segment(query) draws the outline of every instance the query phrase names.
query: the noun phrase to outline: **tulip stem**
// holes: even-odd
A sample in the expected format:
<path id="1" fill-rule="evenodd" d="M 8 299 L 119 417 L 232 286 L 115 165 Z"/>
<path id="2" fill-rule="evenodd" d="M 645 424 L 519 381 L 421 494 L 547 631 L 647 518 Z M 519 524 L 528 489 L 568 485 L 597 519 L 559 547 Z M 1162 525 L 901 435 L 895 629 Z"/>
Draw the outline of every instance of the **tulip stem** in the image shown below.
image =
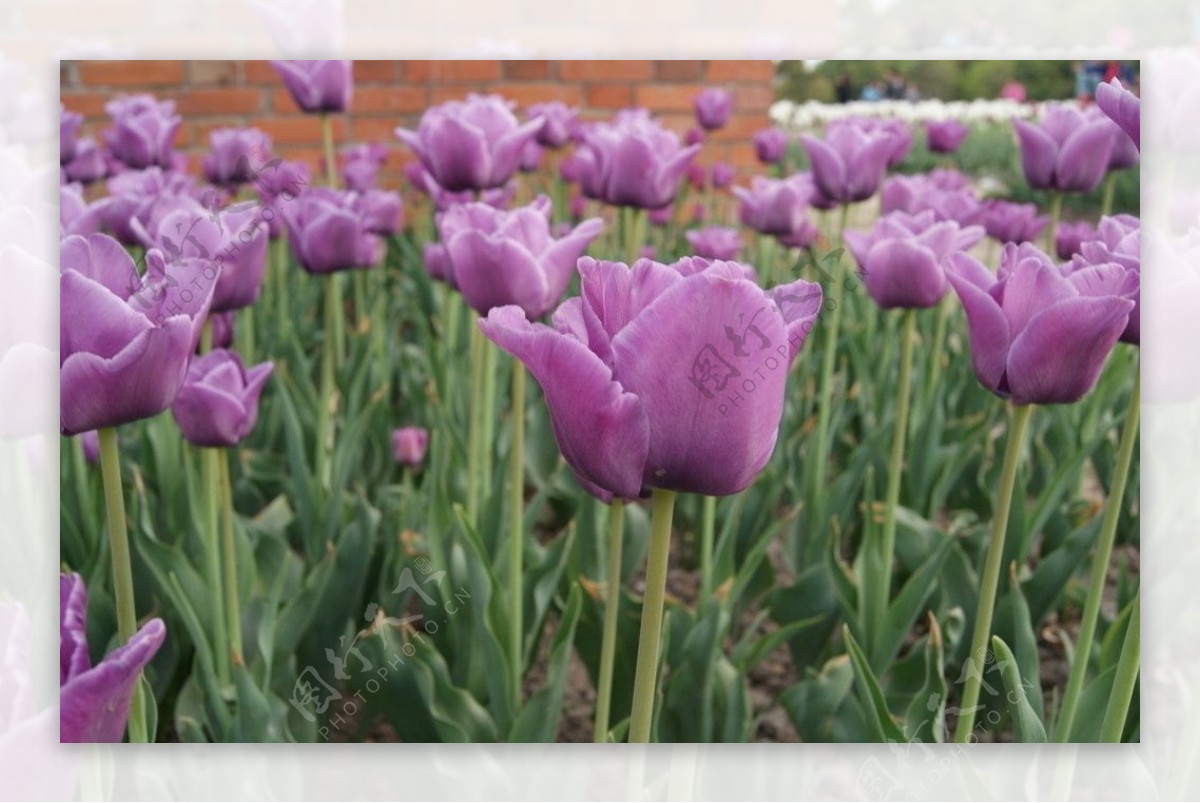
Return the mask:
<path id="1" fill-rule="evenodd" d="M 831 295 L 823 309 L 829 309 L 829 320 L 825 335 L 824 349 L 818 393 L 814 477 L 809 493 L 813 513 L 810 521 L 809 536 L 814 537 L 824 528 L 825 486 L 829 453 L 829 427 L 832 410 L 832 385 L 841 319 L 843 295 L 844 261 L 840 246 L 846 226 L 849 209 L 849 204 L 842 204 L 838 232 L 839 249 L 833 270 Z"/>
<path id="2" fill-rule="evenodd" d="M 474 527 L 478 521 L 478 503 L 480 479 L 480 453 L 482 394 L 482 382 L 484 338 L 477 325 L 473 325 L 470 329 L 469 341 L 471 382 L 468 390 L 469 396 L 467 457 L 468 461 L 467 490 L 467 502 L 466 507 L 468 519 Z"/>
<path id="3" fill-rule="evenodd" d="M 280 235 L 275 244 L 278 292 L 277 293 L 280 328 L 285 332 L 290 331 L 291 323 L 287 268 L 288 266 L 286 232 L 281 231 Z"/>
<path id="4" fill-rule="evenodd" d="M 993 615 L 1001 568 L 1008 520 L 1024 436 L 1033 405 L 1012 406 L 1006 449 L 993 517 L 992 528 L 982 576 L 970 652 L 967 658 L 969 665 L 954 741 L 961 743 L 967 742 L 973 729 Z"/>
<path id="5" fill-rule="evenodd" d="M 645 578 L 645 588 L 628 739 L 629 744 L 650 742 L 658 672 L 658 663 L 673 514 L 676 492 L 657 488 L 653 490 L 651 531 Z"/>
<path id="6" fill-rule="evenodd" d="M 113 576 L 114 596 L 120 642 L 125 645 L 136 634 L 137 622 L 131 560 L 121 478 L 117 434 L 115 428 L 107 427 L 98 430 L 100 450 L 102 479 L 105 498 Z M 127 728 L 130 743 L 148 743 L 144 710 L 145 702 L 141 688 L 141 675 L 134 685 Z"/>
<path id="7" fill-rule="evenodd" d="M 481 489 L 490 490 L 493 486 L 493 464 L 496 410 L 496 380 L 498 347 L 485 338 L 481 338 L 483 358 L 481 429 L 479 463 L 479 471 L 481 479 Z M 481 493 L 480 508 L 484 508 L 486 500 Z"/>
<path id="8" fill-rule="evenodd" d="M 242 341 L 241 345 L 243 357 L 247 364 L 252 364 L 255 360 L 255 352 L 256 348 L 255 337 L 255 328 L 254 305 L 249 305 L 242 310 Z"/>
<path id="9" fill-rule="evenodd" d="M 333 433 L 332 410 L 335 381 L 335 356 L 334 327 L 338 314 L 338 300 L 334 291 L 337 276 L 333 275 L 326 288 L 325 305 L 325 315 L 318 410 L 315 459 L 318 479 L 328 489 L 331 485 L 331 454 L 333 446 Z"/>
<path id="10" fill-rule="evenodd" d="M 1062 211 L 1063 197 L 1062 193 L 1058 191 L 1053 191 L 1051 195 L 1050 210 L 1050 220 L 1046 230 L 1045 248 L 1045 252 L 1053 259 L 1056 254 L 1056 236 Z"/>
<path id="11" fill-rule="evenodd" d="M 201 334 L 199 344 L 199 352 L 201 355 L 209 353 L 212 349 L 214 336 L 213 329 L 213 322 L 211 316 L 207 316 L 201 330 Z"/>
<path id="12" fill-rule="evenodd" d="M 716 497 L 705 495 L 702 499 L 702 511 L 700 533 L 700 593 L 698 603 L 702 604 L 710 598 L 713 592 L 713 576 L 714 572 L 713 561 L 714 542 L 716 511 Z"/>
<path id="13" fill-rule="evenodd" d="M 338 183 L 334 148 L 333 119 L 329 113 L 322 113 L 321 117 L 325 164 L 326 168 L 326 180 L 329 187 L 336 188 Z"/>
<path id="14" fill-rule="evenodd" d="M 524 540 L 523 526 L 524 508 L 524 447 L 525 403 L 525 367 L 521 361 L 514 359 L 511 392 L 512 427 L 510 453 L 509 512 L 509 548 L 508 577 L 510 616 L 510 642 L 515 702 L 520 702 L 523 662 L 523 595 L 522 572 Z"/>
<path id="15" fill-rule="evenodd" d="M 597 686 L 597 697 L 594 728 L 594 743 L 603 743 L 607 741 L 610 716 L 613 671 L 620 602 L 624 512 L 624 501 L 615 497 L 609 509 L 607 570 L 603 632 Z"/>
<path id="16" fill-rule="evenodd" d="M 1102 218 L 1111 214 L 1113 207 L 1117 174 L 1115 171 L 1110 171 L 1104 180 L 1100 217 Z"/>
<path id="17" fill-rule="evenodd" d="M 933 340 L 930 351 L 929 365 L 922 397 L 923 407 L 927 410 L 933 399 L 940 378 L 941 372 L 949 319 L 953 308 L 949 297 L 942 299 L 938 306 L 936 325 Z"/>
<path id="18" fill-rule="evenodd" d="M 219 517 L 221 493 L 221 478 L 220 463 L 222 456 L 218 448 L 203 448 L 201 453 L 206 509 L 204 542 L 206 561 L 206 572 L 212 609 L 213 642 L 212 646 L 216 661 L 218 678 L 223 686 L 230 682 L 230 659 L 223 592 L 222 563 Z"/>
<path id="19" fill-rule="evenodd" d="M 229 656 L 233 667 L 243 666 L 242 642 L 235 534 L 235 525 L 229 459 L 231 455 L 214 449 L 217 454 L 217 463 L 220 483 L 222 515 L 222 541 L 224 566 L 225 606 L 229 644 Z"/>
<path id="20" fill-rule="evenodd" d="M 901 337 L 901 360 L 899 370 L 899 386 L 897 392 L 897 408 L 891 450 L 885 502 L 885 518 L 882 533 L 880 587 L 864 589 L 868 604 L 867 614 L 874 643 L 879 643 L 885 627 L 894 557 L 897 509 L 903 470 L 911 391 L 911 379 L 915 336 L 916 310 L 910 308 L 904 312 L 904 319 Z"/>
<path id="21" fill-rule="evenodd" d="M 1101 726 L 1099 741 L 1103 743 L 1120 743 L 1139 672 L 1140 656 L 1140 588 L 1132 603 L 1129 619 L 1120 657 L 1115 672 L 1114 680 L 1104 718 Z"/>
<path id="22" fill-rule="evenodd" d="M 1139 427 L 1140 407 L 1140 373 L 1135 371 L 1134 386 L 1120 442 L 1099 538 L 1093 562 L 1089 588 L 1080 624 L 1069 678 L 1059 716 L 1057 728 L 1057 741 L 1064 742 L 1068 740 L 1088 667 L 1109 565 Z"/>
<path id="23" fill-rule="evenodd" d="M 642 242 L 644 238 L 644 227 L 646 219 L 646 211 L 632 207 L 624 207 L 624 216 L 626 243 L 626 251 L 628 258 L 628 263 L 631 267 L 640 257 Z"/>

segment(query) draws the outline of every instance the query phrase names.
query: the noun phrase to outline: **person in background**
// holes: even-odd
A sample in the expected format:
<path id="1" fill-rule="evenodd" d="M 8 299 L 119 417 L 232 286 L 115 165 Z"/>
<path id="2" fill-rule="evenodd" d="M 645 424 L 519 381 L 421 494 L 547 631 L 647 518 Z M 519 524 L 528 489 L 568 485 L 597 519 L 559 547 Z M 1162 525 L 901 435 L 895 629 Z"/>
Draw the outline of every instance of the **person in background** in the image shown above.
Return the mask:
<path id="1" fill-rule="evenodd" d="M 835 85 L 836 99 L 839 104 L 845 104 L 854 98 L 852 82 L 849 73 L 843 71 L 836 80 Z"/>
<path id="2" fill-rule="evenodd" d="M 881 100 L 883 95 L 879 82 L 873 81 L 864 85 L 861 96 L 862 101 L 875 102 Z"/>
<path id="3" fill-rule="evenodd" d="M 884 96 L 888 99 L 897 100 L 904 99 L 906 95 L 906 82 L 902 75 L 898 72 L 894 70 L 889 70 L 886 75 L 886 82 L 884 92 Z"/>
<path id="4" fill-rule="evenodd" d="M 1025 86 L 1020 82 L 1010 78 L 1003 86 L 1000 92 L 1000 98 L 1021 103 L 1025 102 L 1027 95 Z"/>

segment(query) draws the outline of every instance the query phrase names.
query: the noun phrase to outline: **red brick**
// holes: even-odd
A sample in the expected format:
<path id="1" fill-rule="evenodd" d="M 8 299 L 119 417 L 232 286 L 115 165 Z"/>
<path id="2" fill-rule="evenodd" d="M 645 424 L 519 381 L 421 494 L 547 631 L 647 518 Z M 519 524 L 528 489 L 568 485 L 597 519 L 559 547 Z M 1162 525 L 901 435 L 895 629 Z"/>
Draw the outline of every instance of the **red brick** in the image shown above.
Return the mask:
<path id="1" fill-rule="evenodd" d="M 265 60 L 249 60 L 244 62 L 243 69 L 246 83 L 261 83 L 276 84 L 281 82 L 281 79 L 269 61 Z"/>
<path id="2" fill-rule="evenodd" d="M 81 83 L 87 86 L 114 86 L 125 87 L 158 86 L 182 83 L 184 76 L 183 61 L 89 61 L 79 64 Z"/>
<path id="3" fill-rule="evenodd" d="M 608 81 L 606 82 L 649 80 L 654 76 L 651 62 L 644 60 L 610 60 L 602 61 L 586 60 L 570 61 L 561 61 L 559 68 L 559 79 L 565 81 Z"/>
<path id="4" fill-rule="evenodd" d="M 724 142 L 733 141 L 748 141 L 758 131 L 771 125 L 769 119 L 764 113 L 760 115 L 744 114 L 734 114 L 723 127 L 710 135 L 713 139 Z"/>
<path id="5" fill-rule="evenodd" d="M 356 96 L 357 94 L 357 84 L 361 82 L 391 82 L 395 80 L 396 74 L 396 62 L 389 60 L 358 60 L 353 63 L 353 75 L 356 85 Z"/>
<path id="6" fill-rule="evenodd" d="M 230 85 L 237 82 L 238 74 L 238 63 L 234 61 L 222 60 L 188 61 L 188 79 L 190 83 L 206 85 Z"/>
<path id="7" fill-rule="evenodd" d="M 477 86 L 447 85 L 441 85 L 434 83 L 430 89 L 430 105 L 436 105 L 451 100 L 462 100 L 466 98 L 468 94 L 480 91 L 481 88 Z"/>
<path id="8" fill-rule="evenodd" d="M 322 121 L 318 115 L 303 115 L 260 119 L 256 120 L 256 125 L 271 136 L 274 142 L 283 145 L 309 145 L 322 143 Z M 346 140 L 345 118 L 336 115 L 333 119 L 334 137 L 340 145 Z"/>
<path id="9" fill-rule="evenodd" d="M 421 112 L 428 106 L 429 92 L 425 87 L 404 85 L 397 86 L 373 87 L 356 87 L 352 100 L 352 113 L 367 112 Z"/>
<path id="10" fill-rule="evenodd" d="M 75 92 L 61 91 L 60 96 L 60 101 L 67 109 L 84 115 L 90 118 L 107 116 L 103 107 L 109 98 L 106 94 L 86 91 L 82 92 Z"/>
<path id="11" fill-rule="evenodd" d="M 744 113 L 760 111 L 765 112 L 775 101 L 774 89 L 770 85 L 754 86 L 738 86 L 732 90 L 735 111 Z"/>
<path id="12" fill-rule="evenodd" d="M 761 82 L 769 85 L 773 80 L 775 73 L 775 68 L 773 62 L 766 60 L 716 60 L 708 62 L 707 79 L 711 82 Z"/>
<path id="13" fill-rule="evenodd" d="M 499 80 L 501 75 L 500 63 L 495 60 L 459 60 L 455 61 L 437 61 L 429 62 L 430 68 L 430 80 L 434 82 L 457 83 L 492 81 Z M 416 81 L 409 77 L 409 73 L 405 72 L 407 80 Z"/>
<path id="14" fill-rule="evenodd" d="M 503 62 L 505 78 L 511 80 L 544 80 L 551 78 L 551 62 L 546 60 L 511 60 Z"/>
<path id="15" fill-rule="evenodd" d="M 655 84 L 639 85 L 635 91 L 635 99 L 638 105 L 646 106 L 653 111 L 691 111 L 693 107 L 693 100 L 701 89 L 699 85 L 677 85 L 667 86 Z"/>
<path id="16" fill-rule="evenodd" d="M 213 130 L 230 127 L 239 127 L 247 124 L 247 121 L 241 118 L 216 118 L 190 123 L 186 120 L 184 128 L 189 129 L 192 143 L 198 148 L 207 149 L 209 145 L 209 136 Z M 249 124 L 261 128 L 264 120 L 256 117 L 250 119 Z"/>
<path id="17" fill-rule="evenodd" d="M 578 84 L 562 83 L 506 83 L 489 89 L 510 100 L 517 102 L 519 106 L 523 106 L 555 100 L 561 101 L 569 105 L 579 105 L 583 101 L 581 89 Z"/>
<path id="18" fill-rule="evenodd" d="M 195 89 L 184 92 L 178 98 L 179 112 L 184 115 L 227 114 L 239 114 L 262 112 L 263 91 L 259 88 L 243 87 L 227 87 L 229 88 Z"/>
<path id="19" fill-rule="evenodd" d="M 416 128 L 416 118 L 411 121 L 389 116 L 387 117 L 356 117 L 353 121 L 353 133 L 355 142 L 382 142 L 399 147 L 398 141 L 395 135 L 395 129 L 399 127 Z"/>
<path id="20" fill-rule="evenodd" d="M 628 84 L 594 84 L 587 86 L 586 101 L 587 106 L 594 108 L 609 109 L 621 109 L 633 105 L 633 87 Z"/>
<path id="21" fill-rule="evenodd" d="M 655 62 L 657 79 L 661 81 L 699 81 L 704 75 L 704 63 L 697 60 L 666 60 Z"/>

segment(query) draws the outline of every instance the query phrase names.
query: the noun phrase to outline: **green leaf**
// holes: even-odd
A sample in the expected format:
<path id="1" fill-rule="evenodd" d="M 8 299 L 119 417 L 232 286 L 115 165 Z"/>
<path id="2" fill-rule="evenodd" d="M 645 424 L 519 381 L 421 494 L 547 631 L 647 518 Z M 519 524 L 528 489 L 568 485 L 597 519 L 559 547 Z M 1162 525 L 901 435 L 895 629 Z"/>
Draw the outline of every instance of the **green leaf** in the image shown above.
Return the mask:
<path id="1" fill-rule="evenodd" d="M 924 638 L 921 647 L 924 666 L 924 676 L 922 686 L 913 696 L 905 714 L 904 729 L 908 742 L 943 743 L 945 736 L 945 709 L 947 693 L 947 684 L 944 673 L 944 659 L 941 627 L 931 611 L 928 616 L 930 633 Z"/>
<path id="2" fill-rule="evenodd" d="M 936 579 L 955 539 L 947 536 L 936 547 L 934 551 L 918 569 L 907 580 L 888 608 L 885 629 L 880 638 L 872 666 L 881 669 L 891 663 L 900 649 L 929 598 L 937 586 Z"/>
<path id="3" fill-rule="evenodd" d="M 1040 692 L 1040 685 L 1033 680 L 1027 688 L 1016 659 L 1009 647 L 999 636 L 993 636 L 992 641 L 993 651 L 996 657 L 1006 692 L 1006 699 L 1014 726 L 1016 739 L 1023 743 L 1044 743 L 1047 739 L 1045 728 L 1039 716 L 1029 701 L 1027 691 L 1031 690 Z"/>
<path id="4" fill-rule="evenodd" d="M 572 589 L 564 612 L 550 647 L 546 685 L 531 696 L 519 713 L 508 738 L 508 742 L 554 742 L 561 716 L 568 667 L 582 603 L 581 589 L 577 584 Z"/>
<path id="5" fill-rule="evenodd" d="M 872 729 L 876 742 L 906 742 L 903 734 L 887 707 L 886 701 L 878 681 L 869 664 L 848 627 L 844 625 L 842 633 L 853 667 L 863 710 Z"/>

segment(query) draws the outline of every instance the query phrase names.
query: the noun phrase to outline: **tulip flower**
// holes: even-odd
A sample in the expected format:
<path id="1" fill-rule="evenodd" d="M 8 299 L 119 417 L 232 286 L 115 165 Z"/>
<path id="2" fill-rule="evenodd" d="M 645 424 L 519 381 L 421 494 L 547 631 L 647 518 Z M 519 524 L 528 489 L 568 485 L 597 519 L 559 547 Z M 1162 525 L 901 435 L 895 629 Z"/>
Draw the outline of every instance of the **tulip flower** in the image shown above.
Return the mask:
<path id="1" fill-rule="evenodd" d="M 388 158 L 388 147 L 382 143 L 365 143 L 342 149 L 342 177 L 346 187 L 357 192 L 366 192 L 376 188 L 378 173 Z"/>
<path id="2" fill-rule="evenodd" d="M 425 456 L 430 435 L 426 429 L 418 427 L 404 427 L 393 430 L 392 437 L 393 458 L 396 462 L 408 466 L 420 466 Z"/>
<path id="3" fill-rule="evenodd" d="M 272 66 L 283 80 L 297 106 L 306 113 L 338 113 L 346 111 L 350 106 L 353 90 L 353 62 L 348 60 L 303 60 L 283 61 L 271 61 Z"/>
<path id="4" fill-rule="evenodd" d="M 108 197 L 102 200 L 100 210 L 101 219 L 105 230 L 125 245 L 143 245 L 143 239 L 139 234 L 149 223 L 152 215 L 160 205 L 170 203 L 175 196 L 188 196 L 204 204 L 204 189 L 197 186 L 195 180 L 189 175 L 154 167 L 141 170 L 127 170 L 107 180 Z"/>
<path id="5" fill-rule="evenodd" d="M 438 212 L 443 212 L 454 206 L 477 201 L 474 193 L 470 191 L 452 192 L 445 190 L 424 168 L 420 163 L 410 163 L 404 168 L 409 181 L 415 189 L 431 198 Z M 516 182 L 511 181 L 504 186 L 479 193 L 478 201 L 498 209 L 505 209 L 515 196 L 517 186 Z"/>
<path id="6" fill-rule="evenodd" d="M 958 149 L 971 130 L 958 120 L 950 119 L 941 121 L 928 121 L 925 125 L 928 151 L 935 153 L 953 153 Z"/>
<path id="7" fill-rule="evenodd" d="M 1071 403 L 1080 399 L 1094 386 L 1109 352 L 1127 326 L 1138 287 L 1137 275 L 1114 262 L 1067 273 L 1031 244 L 1007 244 L 996 275 L 972 257 L 958 252 L 950 257 L 946 275 L 962 301 L 967 315 L 973 364 L 979 381 L 994 393 L 1018 405 Z"/>
<path id="8" fill-rule="evenodd" d="M 544 152 L 542 146 L 534 140 L 530 140 L 526 145 L 521 155 L 519 166 L 520 171 L 526 173 L 531 173 L 535 172 L 539 169 Z"/>
<path id="9" fill-rule="evenodd" d="M 139 169 L 154 166 L 168 168 L 173 166 L 174 138 L 183 120 L 176 112 L 176 105 L 172 100 L 160 101 L 147 94 L 120 97 L 107 103 L 105 107 L 113 122 L 113 127 L 105 133 L 107 144 L 113 155 L 128 168 Z"/>
<path id="10" fill-rule="evenodd" d="M 202 161 L 202 169 L 207 180 L 216 185 L 233 189 L 256 178 L 253 164 L 270 162 L 271 138 L 257 128 L 221 128 L 210 132 L 210 151 Z"/>
<path id="11" fill-rule="evenodd" d="M 269 361 L 247 369 L 236 352 L 217 349 L 193 359 L 187 371 L 186 378 L 171 408 L 172 414 L 186 440 L 199 447 L 225 447 L 237 445 L 252 431 L 257 420 L 259 397 L 274 367 Z"/>
<path id="12" fill-rule="evenodd" d="M 234 310 L 224 312 L 210 313 L 209 320 L 212 326 L 212 348 L 217 349 L 226 349 L 232 346 L 236 324 Z"/>
<path id="13" fill-rule="evenodd" d="M 698 126 L 693 126 L 686 131 L 683 138 L 684 145 L 688 146 L 704 144 L 706 137 L 704 130 Z"/>
<path id="14" fill-rule="evenodd" d="M 152 211 L 146 224 L 134 219 L 130 225 L 145 248 L 160 248 L 171 260 L 191 258 L 215 261 L 221 268 L 212 302 L 212 310 L 218 312 L 246 307 L 258 300 L 265 272 L 269 233 L 255 206 L 230 207 L 219 210 L 209 209 L 188 196 L 174 196 L 158 204 Z"/>
<path id="15" fill-rule="evenodd" d="M 444 245 L 440 243 L 426 242 L 423 247 L 423 260 L 426 271 L 431 278 L 445 282 L 456 289 L 453 279 L 453 275 L 448 254 Z"/>
<path id="16" fill-rule="evenodd" d="M 83 115 L 68 110 L 60 104 L 60 165 L 65 165 L 73 159 L 76 152 L 79 129 L 83 121 Z"/>
<path id="17" fill-rule="evenodd" d="M 693 103 L 696 119 L 702 128 L 708 131 L 719 129 L 727 123 L 732 111 L 733 98 L 729 92 L 718 88 L 706 88 L 696 95 Z"/>
<path id="18" fill-rule="evenodd" d="M 254 182 L 255 188 L 263 202 L 262 218 L 267 222 L 272 240 L 278 238 L 283 231 L 283 204 L 289 204 L 306 188 L 310 185 L 310 174 L 308 166 L 302 161 L 281 161 L 272 160 L 258 173 Z"/>
<path id="19" fill-rule="evenodd" d="M 282 214 L 293 254 L 303 269 L 311 273 L 325 274 L 343 270 L 369 268 L 379 263 L 383 256 L 384 246 L 381 238 L 369 230 L 357 205 L 357 194 L 322 188 L 313 188 L 303 192 L 293 201 L 282 206 Z"/>
<path id="20" fill-rule="evenodd" d="M 1061 260 L 1068 260 L 1079 252 L 1081 243 L 1095 238 L 1097 233 L 1095 226 L 1085 220 L 1076 222 L 1063 222 L 1059 225 L 1055 238 L 1056 255 Z"/>
<path id="21" fill-rule="evenodd" d="M 665 129 L 643 109 L 621 111 L 611 123 L 591 125 L 584 134 L 574 160 L 579 171 L 580 187 L 587 196 L 615 206 L 626 206 L 641 209 L 659 209 L 669 205 L 675 200 L 682 178 L 701 146 L 682 147 L 676 134 Z"/>
<path id="22" fill-rule="evenodd" d="M 939 221 L 931 211 L 914 216 L 901 212 L 890 213 L 878 219 L 869 232 L 847 231 L 844 236 L 845 243 L 859 265 L 868 292 L 881 308 L 927 308 L 935 306 L 949 290 L 944 267 L 950 254 L 971 248 L 985 235 L 981 226 L 960 227 L 953 221 Z"/>
<path id="23" fill-rule="evenodd" d="M 514 305 L 521 307 L 531 319 L 539 318 L 555 306 L 567 288 L 575 262 L 603 229 L 603 222 L 597 217 L 580 223 L 566 236 L 557 240 L 551 237 L 549 219 L 551 208 L 549 199 L 542 195 L 531 205 L 506 212 L 478 203 L 456 206 L 438 216 L 437 225 L 448 259 L 452 282 L 461 292 L 469 305 L 483 315 L 495 307 Z"/>
<path id="24" fill-rule="evenodd" d="M 165 640 L 166 629 L 161 619 L 155 618 L 146 623 L 132 639 L 106 656 L 94 667 L 91 662 L 87 637 L 87 592 L 82 578 L 76 574 L 61 574 L 60 582 L 60 741 L 66 743 L 120 743 L 129 717 L 135 687 L 145 666 L 153 659 Z"/>
<path id="25" fill-rule="evenodd" d="M 711 169 L 711 182 L 714 189 L 723 189 L 728 187 L 732 184 L 735 174 L 734 169 L 728 164 L 724 162 L 716 162 Z"/>
<path id="26" fill-rule="evenodd" d="M 758 131 L 753 136 L 753 143 L 757 159 L 763 164 L 772 165 L 780 163 L 786 155 L 790 139 L 788 134 L 780 128 L 773 127 Z"/>
<path id="27" fill-rule="evenodd" d="M 1032 203 L 1023 204 L 993 199 L 984 202 L 982 219 L 981 221 L 988 235 L 1001 243 L 1020 243 L 1035 240 L 1049 223 L 1049 216 L 1038 215 L 1038 207 Z"/>
<path id="28" fill-rule="evenodd" d="M 516 172 L 526 145 L 537 135 L 542 125 L 540 117 L 521 124 L 512 112 L 512 104 L 497 95 L 470 94 L 465 101 L 449 101 L 424 111 L 416 132 L 397 128 L 396 135 L 410 147 L 439 185 L 452 192 L 493 189 L 504 185 Z"/>
<path id="29" fill-rule="evenodd" d="M 1130 137 L 1136 147 L 1140 152 L 1140 101 L 1138 97 L 1124 88 L 1119 80 L 1114 78 L 1112 81 L 1099 84 L 1095 92 L 1097 106 Z"/>
<path id="30" fill-rule="evenodd" d="M 63 236 L 74 234 L 86 235 L 96 233 L 100 228 L 107 199 L 103 199 L 89 204 L 84 197 L 81 187 L 77 184 L 60 185 L 60 229 Z"/>
<path id="31" fill-rule="evenodd" d="M 821 194 L 830 200 L 845 204 L 870 198 L 879 188 L 890 158 L 897 148 L 892 136 L 884 131 L 864 129 L 854 125 L 830 126 L 823 141 L 807 134 L 800 137 L 811 161 L 813 179 Z"/>
<path id="32" fill-rule="evenodd" d="M 371 190 L 357 193 L 352 206 L 358 211 L 365 229 L 373 234 L 386 235 L 393 234 L 403 228 L 403 205 L 399 193 L 381 190 Z"/>
<path id="33" fill-rule="evenodd" d="M 1082 239 L 1077 252 L 1065 267 L 1071 273 L 1112 263 L 1118 264 L 1139 277 L 1138 288 L 1133 297 L 1135 305 L 1129 316 L 1128 324 L 1120 336 L 1120 341 L 1136 345 L 1140 344 L 1140 220 L 1128 214 L 1102 218 L 1094 236 Z"/>
<path id="34" fill-rule="evenodd" d="M 1090 120 L 1079 109 L 1063 104 L 1054 104 L 1048 108 L 1040 125 L 1017 119 L 1013 121 L 1020 147 L 1022 168 L 1029 186 L 1035 189 L 1047 189 L 1062 192 L 1092 192 L 1105 176 L 1114 143 L 1113 131 L 1108 121 Z"/>
<path id="35" fill-rule="evenodd" d="M 540 119 L 542 123 L 536 135 L 536 142 L 543 147 L 554 149 L 561 148 L 571 141 L 571 134 L 578 124 L 579 109 L 571 107 L 560 101 L 551 101 L 544 103 L 531 105 L 526 111 L 528 120 Z"/>
<path id="36" fill-rule="evenodd" d="M 99 463 L 100 459 L 100 446 L 98 432 L 94 430 L 82 433 L 77 436 L 80 440 L 84 456 L 87 463 L 94 465 Z"/>
<path id="37" fill-rule="evenodd" d="M 732 192 L 740 199 L 740 218 L 743 224 L 762 234 L 786 236 L 801 230 L 807 222 L 807 208 L 813 192 L 812 179 L 806 174 L 797 174 L 785 179 L 771 179 L 758 176 L 752 178 L 750 188 L 734 187 Z"/>
<path id="38" fill-rule="evenodd" d="M 704 259 L 720 261 L 731 261 L 736 260 L 742 247 L 742 239 L 738 229 L 718 226 L 712 226 L 707 228 L 687 231 L 685 236 L 696 255 Z"/>
<path id="39" fill-rule="evenodd" d="M 67 182 L 78 182 L 84 184 L 89 184 L 107 177 L 110 172 L 103 153 L 92 138 L 80 138 L 76 143 L 74 155 L 71 160 L 62 166 L 62 174 Z"/>
<path id="40" fill-rule="evenodd" d="M 661 209 L 652 210 L 646 215 L 651 225 L 661 228 L 671 223 L 676 214 L 676 209 L 670 205 Z"/>
<path id="41" fill-rule="evenodd" d="M 1091 106 L 1084 114 L 1089 121 L 1100 121 L 1112 129 L 1113 145 L 1108 164 L 1109 171 L 1126 169 L 1138 163 L 1139 159 L 1139 153 L 1138 146 L 1128 134 L 1114 121 L 1110 118 L 1099 107 Z"/>
<path id="42" fill-rule="evenodd" d="M 621 498 L 634 499 L 651 487 L 715 495 L 731 495 L 745 488 L 765 465 L 774 447 L 782 411 L 787 370 L 818 315 L 821 299 L 820 286 L 800 280 L 765 292 L 747 278 L 747 268 L 735 263 L 688 258 L 669 266 L 643 259 L 632 267 L 585 258 L 578 261 L 583 294 L 564 303 L 554 315 L 554 327 L 530 323 L 521 309 L 511 306 L 494 309 L 479 323 L 488 337 L 525 363 L 543 388 L 557 440 L 566 460 L 582 479 Z"/>
<path id="43" fill-rule="evenodd" d="M 184 380 L 190 355 L 194 353 L 221 271 L 212 261 L 190 258 L 168 264 L 162 253 L 154 248 L 146 253 L 147 275 L 139 277 L 132 258 L 117 241 L 103 234 L 65 237 L 60 247 L 60 412 L 62 433 L 67 435 L 117 425 L 153 416 L 170 406 Z"/>

